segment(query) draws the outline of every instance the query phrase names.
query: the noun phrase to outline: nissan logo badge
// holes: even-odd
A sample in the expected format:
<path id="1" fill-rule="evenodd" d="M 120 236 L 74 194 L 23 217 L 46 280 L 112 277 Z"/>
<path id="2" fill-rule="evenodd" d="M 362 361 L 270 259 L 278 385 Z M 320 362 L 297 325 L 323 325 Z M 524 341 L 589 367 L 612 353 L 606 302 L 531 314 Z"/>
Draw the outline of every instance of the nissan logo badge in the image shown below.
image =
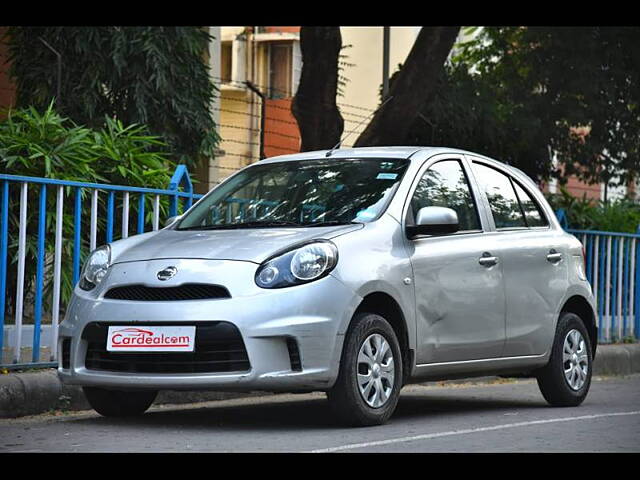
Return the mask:
<path id="1" fill-rule="evenodd" d="M 157 278 L 162 281 L 164 281 L 168 280 L 174 276 L 175 276 L 177 272 L 177 268 L 173 266 L 169 266 L 162 270 L 157 273 Z"/>

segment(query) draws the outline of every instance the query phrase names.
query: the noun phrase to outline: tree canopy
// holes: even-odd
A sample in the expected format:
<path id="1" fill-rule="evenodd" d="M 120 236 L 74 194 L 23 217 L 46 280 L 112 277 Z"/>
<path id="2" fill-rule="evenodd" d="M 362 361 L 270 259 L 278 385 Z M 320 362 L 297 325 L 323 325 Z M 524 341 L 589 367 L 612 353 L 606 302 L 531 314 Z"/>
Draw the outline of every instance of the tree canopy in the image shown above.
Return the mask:
<path id="1" fill-rule="evenodd" d="M 433 100 L 421 106 L 421 116 L 413 125 L 408 143 L 457 146 L 489 155 L 514 165 L 538 179 L 575 174 L 586 182 L 624 183 L 636 177 L 640 168 L 640 27 L 485 27 L 478 31 L 466 30 L 467 35 L 476 35 L 470 40 L 457 46 L 441 77 Z M 559 168 L 554 168 L 552 160 L 555 155 Z"/>
<path id="2" fill-rule="evenodd" d="M 572 173 L 588 183 L 604 182 L 609 185 L 624 184 L 637 177 L 640 169 L 640 27 L 465 27 L 461 40 L 451 48 L 458 27 L 424 27 L 418 37 L 410 55 L 390 81 L 390 95 L 394 97 L 378 111 L 357 142 L 358 146 L 403 144 L 459 147 L 494 157 L 520 168 L 538 181 L 556 177 L 563 181 Z M 314 79 L 320 84 L 334 78 L 335 72 L 324 69 Z M 327 141 L 315 148 L 331 148 Z M 327 99 L 316 98 L 318 102 L 329 103 Z"/>
<path id="3" fill-rule="evenodd" d="M 173 159 L 193 166 L 201 155 L 211 156 L 219 140 L 210 111 L 210 106 L 215 90 L 210 80 L 205 59 L 210 36 L 202 27 L 11 27 L 6 34 L 10 50 L 11 74 L 17 86 L 17 107 L 33 106 L 39 110 L 45 110 L 57 93 L 57 56 L 44 42 L 60 53 L 62 61 L 60 98 L 56 99 L 56 109 L 76 123 L 99 128 L 106 115 L 127 124 L 147 124 L 152 133 L 165 139 Z"/>

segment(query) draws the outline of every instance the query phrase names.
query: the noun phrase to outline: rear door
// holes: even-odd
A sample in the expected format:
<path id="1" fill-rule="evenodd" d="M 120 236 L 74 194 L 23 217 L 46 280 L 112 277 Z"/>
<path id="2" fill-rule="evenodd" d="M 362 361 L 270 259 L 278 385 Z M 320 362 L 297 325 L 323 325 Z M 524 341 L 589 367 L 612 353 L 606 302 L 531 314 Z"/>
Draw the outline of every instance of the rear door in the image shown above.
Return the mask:
<path id="1" fill-rule="evenodd" d="M 506 300 L 506 340 L 503 356 L 507 357 L 544 354 L 551 344 L 557 309 L 568 287 L 568 279 L 566 242 L 563 234 L 552 229 L 544 211 L 529 187 L 498 167 L 475 159 L 472 168 L 476 180 L 485 194 L 495 225 L 495 235 L 502 258 Z"/>

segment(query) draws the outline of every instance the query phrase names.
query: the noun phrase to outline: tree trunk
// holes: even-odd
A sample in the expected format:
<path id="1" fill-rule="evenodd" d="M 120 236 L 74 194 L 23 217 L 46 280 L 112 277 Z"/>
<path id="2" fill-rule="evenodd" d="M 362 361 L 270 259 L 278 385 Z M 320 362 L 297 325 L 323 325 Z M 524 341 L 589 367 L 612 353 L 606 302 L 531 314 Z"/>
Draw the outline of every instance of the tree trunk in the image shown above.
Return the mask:
<path id="1" fill-rule="evenodd" d="M 425 103 L 431 98 L 444 63 L 457 37 L 460 27 L 423 27 L 420 32 L 405 62 L 391 86 L 388 95 L 393 98 L 378 111 L 353 146 L 382 146 L 401 145 L 405 142 L 409 129 L 420 113 Z"/>
<path id="2" fill-rule="evenodd" d="M 303 63 L 300 82 L 292 104 L 292 112 L 298 124 L 301 136 L 301 151 L 307 151 L 331 148 L 340 141 L 344 126 L 344 122 L 336 104 L 336 98 L 338 82 L 338 61 L 342 43 L 339 27 L 308 27 L 302 26 L 300 33 L 300 44 Z"/>

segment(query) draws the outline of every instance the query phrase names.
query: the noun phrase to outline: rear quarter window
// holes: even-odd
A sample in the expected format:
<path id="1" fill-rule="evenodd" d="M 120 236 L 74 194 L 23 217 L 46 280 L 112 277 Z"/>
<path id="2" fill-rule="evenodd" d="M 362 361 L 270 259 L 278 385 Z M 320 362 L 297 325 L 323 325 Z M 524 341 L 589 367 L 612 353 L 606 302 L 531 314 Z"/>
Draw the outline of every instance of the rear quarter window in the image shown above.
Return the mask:
<path id="1" fill-rule="evenodd" d="M 530 227 L 545 227 L 549 225 L 542 209 L 529 193 L 529 192 L 519 185 L 517 181 L 514 181 L 513 183 L 523 211 L 527 225 Z"/>

